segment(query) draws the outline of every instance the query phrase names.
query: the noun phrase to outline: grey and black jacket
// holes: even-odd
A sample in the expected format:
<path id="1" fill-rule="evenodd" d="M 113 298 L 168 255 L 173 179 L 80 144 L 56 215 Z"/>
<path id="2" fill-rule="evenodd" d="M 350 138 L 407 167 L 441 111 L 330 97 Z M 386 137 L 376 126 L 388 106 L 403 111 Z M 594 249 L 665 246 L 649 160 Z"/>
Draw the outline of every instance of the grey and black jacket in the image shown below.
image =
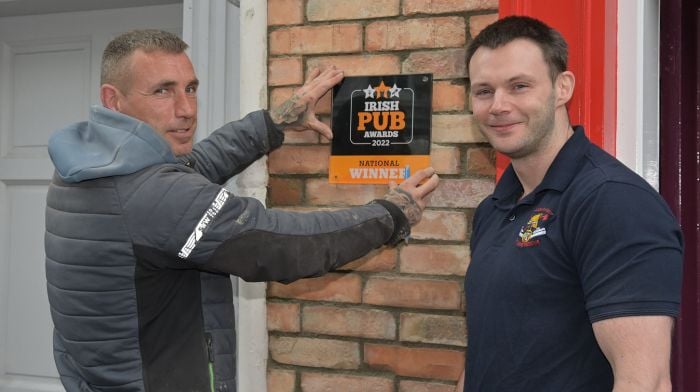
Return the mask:
<path id="1" fill-rule="evenodd" d="M 299 213 L 267 209 L 256 199 L 235 196 L 221 186 L 225 181 L 283 142 L 283 133 L 273 125 L 266 112 L 260 111 L 228 124 L 194 146 L 192 154 L 175 158 L 165 140 L 146 124 L 128 116 L 97 106 L 91 108 L 90 119 L 53 133 L 48 149 L 56 171 L 47 195 L 45 246 L 48 294 L 54 327 L 54 356 L 60 376 L 67 391 L 235 391 L 235 336 L 230 273 L 249 281 L 290 281 L 325 273 L 409 232 L 407 219 L 395 205 L 382 200 L 364 206 L 335 211 Z"/>

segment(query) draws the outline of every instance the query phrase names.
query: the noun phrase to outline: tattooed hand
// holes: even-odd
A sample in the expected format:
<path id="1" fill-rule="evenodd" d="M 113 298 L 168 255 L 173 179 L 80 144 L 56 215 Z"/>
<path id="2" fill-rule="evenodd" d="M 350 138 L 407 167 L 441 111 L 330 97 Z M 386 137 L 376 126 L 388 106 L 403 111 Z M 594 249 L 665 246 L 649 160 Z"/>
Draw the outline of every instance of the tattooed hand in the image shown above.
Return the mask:
<path id="1" fill-rule="evenodd" d="M 270 115 L 273 121 L 286 129 L 301 131 L 299 130 L 311 129 L 315 130 L 328 139 L 332 139 L 332 132 L 330 128 L 316 117 L 315 106 L 319 99 L 335 85 L 341 81 L 343 77 L 343 72 L 332 66 L 321 72 L 317 69 L 311 71 L 307 80 L 303 86 L 294 92 L 292 96 L 278 107 L 271 110 Z"/>
<path id="2" fill-rule="evenodd" d="M 411 226 L 417 224 L 420 220 L 426 204 L 424 198 L 434 190 L 438 186 L 439 178 L 432 167 L 418 171 L 398 186 L 394 183 L 390 183 L 390 189 L 384 197 L 384 199 L 391 202 L 399 207 L 407 218 Z"/>

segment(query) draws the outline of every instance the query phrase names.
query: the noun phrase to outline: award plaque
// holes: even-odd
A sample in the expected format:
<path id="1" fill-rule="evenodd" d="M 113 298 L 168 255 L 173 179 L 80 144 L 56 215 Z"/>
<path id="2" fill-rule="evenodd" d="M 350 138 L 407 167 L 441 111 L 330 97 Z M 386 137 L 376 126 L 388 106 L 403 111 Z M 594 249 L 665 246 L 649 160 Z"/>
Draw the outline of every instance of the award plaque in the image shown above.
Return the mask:
<path id="1" fill-rule="evenodd" d="M 329 183 L 380 184 L 392 182 L 400 183 L 416 171 L 430 166 L 432 83 L 432 74 L 406 75 L 344 77 L 342 82 L 334 87 L 332 106 L 332 127 L 334 134 L 332 141 L 329 169 Z"/>

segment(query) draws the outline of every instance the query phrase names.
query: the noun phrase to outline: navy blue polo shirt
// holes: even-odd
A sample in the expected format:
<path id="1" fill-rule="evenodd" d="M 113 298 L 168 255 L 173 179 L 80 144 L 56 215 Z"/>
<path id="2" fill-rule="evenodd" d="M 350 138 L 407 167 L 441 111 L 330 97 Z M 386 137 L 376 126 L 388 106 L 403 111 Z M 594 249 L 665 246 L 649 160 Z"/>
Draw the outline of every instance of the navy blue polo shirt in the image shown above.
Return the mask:
<path id="1" fill-rule="evenodd" d="M 595 339 L 591 323 L 609 318 L 636 315 L 678 315 L 680 302 L 682 259 L 682 241 L 679 227 L 665 202 L 647 182 L 587 139 L 582 127 L 576 127 L 574 134 L 562 148 L 539 186 L 520 200 L 523 190 L 511 165 L 505 172 L 492 195 L 482 202 L 475 213 L 471 245 L 471 260 L 465 283 L 468 341 L 465 392 L 543 391 L 611 391 L 613 384 L 612 370 Z"/>

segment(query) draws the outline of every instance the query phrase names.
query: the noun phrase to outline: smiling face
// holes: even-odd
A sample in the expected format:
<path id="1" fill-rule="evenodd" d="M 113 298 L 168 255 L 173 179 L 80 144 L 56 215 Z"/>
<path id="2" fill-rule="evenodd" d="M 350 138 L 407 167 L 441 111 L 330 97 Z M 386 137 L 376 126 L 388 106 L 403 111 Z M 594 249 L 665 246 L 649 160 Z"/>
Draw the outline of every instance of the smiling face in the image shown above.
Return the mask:
<path id="1" fill-rule="evenodd" d="M 538 45 L 527 39 L 516 39 L 494 49 L 483 46 L 476 50 L 469 64 L 472 110 L 481 131 L 496 150 L 514 159 L 520 159 L 548 150 L 552 133 L 563 127 L 569 128 L 565 105 L 570 97 L 570 90 L 561 88 L 561 74 L 571 74 L 567 72 L 560 74 L 553 82 L 550 76 L 550 70 Z"/>
<path id="2" fill-rule="evenodd" d="M 147 52 L 139 49 L 133 52 L 126 60 L 128 62 L 126 76 L 120 88 L 110 84 L 104 84 L 101 89 L 102 101 L 104 106 L 142 121 L 148 124 L 167 141 L 176 156 L 187 154 L 192 150 L 194 135 L 197 123 L 197 99 L 196 95 L 198 84 L 191 61 L 185 53 L 171 53 L 159 50 Z"/>

